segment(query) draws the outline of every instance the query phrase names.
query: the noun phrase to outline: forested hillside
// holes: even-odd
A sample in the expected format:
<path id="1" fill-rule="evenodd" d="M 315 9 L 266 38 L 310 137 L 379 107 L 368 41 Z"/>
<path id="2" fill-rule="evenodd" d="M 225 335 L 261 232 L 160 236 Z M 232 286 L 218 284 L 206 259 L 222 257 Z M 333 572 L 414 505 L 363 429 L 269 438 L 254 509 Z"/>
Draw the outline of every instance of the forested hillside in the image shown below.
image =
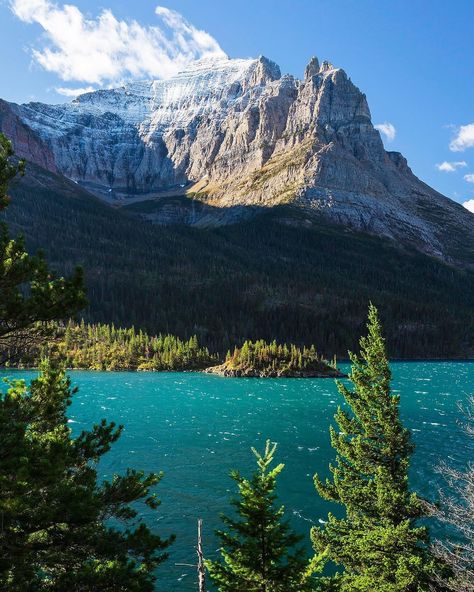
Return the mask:
<path id="1" fill-rule="evenodd" d="M 304 213 L 281 206 L 248 221 L 212 229 L 155 226 L 124 211 L 107 206 L 71 182 L 27 163 L 27 175 L 12 184 L 12 202 L 3 216 L 8 220 L 12 233 L 25 232 L 29 249 L 44 248 L 49 261 L 61 272 L 69 272 L 77 263 L 84 266 L 90 307 L 84 313 L 86 320 L 141 328 L 153 334 L 170 333 L 187 339 L 196 333 L 200 343 L 212 350 L 223 352 L 246 339 L 289 342 L 301 345 L 314 343 L 325 357 L 345 356 L 348 348 L 356 349 L 356 337 L 362 330 L 369 299 L 379 306 L 386 331 L 390 351 L 394 357 L 468 357 L 474 353 L 474 275 L 439 262 L 414 250 L 401 250 L 392 242 L 325 223 L 305 220 Z"/>

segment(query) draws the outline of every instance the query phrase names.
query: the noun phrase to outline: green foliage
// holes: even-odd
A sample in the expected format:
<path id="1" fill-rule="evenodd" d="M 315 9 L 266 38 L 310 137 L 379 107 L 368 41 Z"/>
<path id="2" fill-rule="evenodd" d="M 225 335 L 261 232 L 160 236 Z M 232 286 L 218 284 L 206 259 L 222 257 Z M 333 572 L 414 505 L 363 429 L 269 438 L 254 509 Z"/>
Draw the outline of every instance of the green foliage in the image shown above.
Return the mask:
<path id="1" fill-rule="evenodd" d="M 276 508 L 276 479 L 285 466 L 281 463 L 271 469 L 277 445 L 267 441 L 263 456 L 253 449 L 259 467 L 250 479 L 244 478 L 236 470 L 231 473 L 232 479 L 237 483 L 240 497 L 232 502 L 237 514 L 237 518 L 221 517 L 228 530 L 217 532 L 222 544 L 221 553 L 222 561 L 207 561 L 206 565 L 212 580 L 221 592 L 300 592 L 311 589 L 312 575 L 320 567 L 319 562 L 314 560 L 310 563 L 305 559 L 304 550 L 296 547 L 302 538 L 292 532 L 288 521 L 284 519 L 284 507 Z"/>
<path id="2" fill-rule="evenodd" d="M 330 367 L 329 363 L 319 356 L 314 346 L 300 348 L 295 345 L 279 344 L 275 341 L 268 343 L 263 340 L 253 341 L 245 341 L 241 348 L 234 348 L 233 353 L 227 353 L 225 365 L 228 369 L 244 372 L 249 371 L 254 371 L 263 375 L 274 376 L 280 376 L 309 373 L 319 373 L 323 374 L 335 368 Z"/>
<path id="3" fill-rule="evenodd" d="M 160 503 L 151 489 L 161 480 L 162 475 L 148 474 L 130 469 L 123 476 L 115 475 L 112 480 L 99 484 L 97 480 L 97 463 L 119 437 L 123 428 L 104 421 L 73 438 L 67 422 L 66 411 L 71 401 L 70 383 L 62 371 L 43 364 L 39 377 L 27 388 L 23 381 L 11 382 L 7 391 L 0 395 L 0 588 L 12 592 L 62 592 L 72 590 L 103 592 L 121 591 L 152 592 L 155 579 L 154 570 L 167 556 L 164 551 L 171 542 L 153 534 L 141 521 L 136 502 L 155 510 Z M 119 529 L 115 525 L 120 523 L 125 526 Z"/>
<path id="4" fill-rule="evenodd" d="M 408 488 L 408 469 L 413 447 L 408 430 L 402 426 L 399 414 L 399 396 L 392 393 L 390 387 L 391 375 L 376 308 L 370 304 L 367 336 L 360 340 L 360 357 L 351 354 L 352 368 L 350 379 L 354 386 L 353 392 L 342 384 L 337 384 L 350 410 L 339 408 L 335 416 L 338 430 L 331 427 L 331 443 L 337 454 L 337 465 L 330 467 L 333 479 L 322 482 L 316 475 L 315 484 L 320 496 L 345 506 L 345 518 L 339 519 L 330 514 L 324 527 L 312 528 L 312 539 L 317 553 L 326 552 L 329 559 L 345 569 L 330 582 L 340 592 L 365 592 L 370 589 L 379 592 L 407 592 L 427 590 L 427 574 L 433 567 L 427 550 L 428 534 L 424 527 L 417 526 L 416 520 L 425 514 L 424 503 Z"/>
<path id="5" fill-rule="evenodd" d="M 42 255 L 30 256 L 25 250 L 23 238 L 14 240 L 10 238 L 8 228 L 4 222 L 0 222 L 0 364 L 7 360 L 6 351 L 12 356 L 20 353 L 25 344 L 40 340 L 44 335 L 44 324 L 52 320 L 69 318 L 86 305 L 82 271 L 78 268 L 69 279 L 55 277 L 49 269 Z M 0 210 L 7 205 L 7 184 L 23 166 L 10 163 L 13 152 L 10 142 L 0 133 Z"/>
<path id="6" fill-rule="evenodd" d="M 183 340 L 171 335 L 150 336 L 142 331 L 136 331 L 133 327 L 129 329 L 117 328 L 113 325 L 87 324 L 82 321 L 79 325 L 71 321 L 65 327 L 56 325 L 52 329 L 51 339 L 48 345 L 28 351 L 18 363 L 23 366 L 35 366 L 40 358 L 46 356 L 58 359 L 69 368 L 106 371 L 127 370 L 175 371 L 200 370 L 217 363 L 217 357 L 209 353 L 208 349 L 200 346 L 196 336 Z"/>

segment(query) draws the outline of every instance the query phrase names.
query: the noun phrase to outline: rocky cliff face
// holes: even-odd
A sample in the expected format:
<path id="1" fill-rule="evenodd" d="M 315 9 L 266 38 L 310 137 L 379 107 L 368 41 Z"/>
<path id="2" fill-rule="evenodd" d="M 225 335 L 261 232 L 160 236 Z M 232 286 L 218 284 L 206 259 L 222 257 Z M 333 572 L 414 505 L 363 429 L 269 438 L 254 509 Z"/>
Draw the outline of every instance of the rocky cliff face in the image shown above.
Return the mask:
<path id="1" fill-rule="evenodd" d="M 264 57 L 254 60 L 233 60 L 199 61 L 171 80 L 133 83 L 118 89 L 90 92 L 67 104 L 51 106 L 38 103 L 19 105 L 0 103 L 0 125 L 13 139 L 18 153 L 49 170 L 61 173 L 103 198 L 121 204 L 141 200 L 156 200 L 156 209 L 148 208 L 148 217 L 157 221 L 210 224 L 232 222 L 241 209 L 292 203 L 310 218 L 322 215 L 344 225 L 390 237 L 448 260 L 459 260 L 459 236 L 467 237 L 468 248 L 474 248 L 474 215 L 428 187 L 413 175 L 402 155 L 385 151 L 378 131 L 373 126 L 365 95 L 354 85 L 343 70 L 313 58 L 306 68 L 304 80 L 281 74 L 277 65 Z M 185 192 L 204 206 L 184 213 L 182 203 L 172 215 L 168 206 L 163 220 L 160 199 Z"/>

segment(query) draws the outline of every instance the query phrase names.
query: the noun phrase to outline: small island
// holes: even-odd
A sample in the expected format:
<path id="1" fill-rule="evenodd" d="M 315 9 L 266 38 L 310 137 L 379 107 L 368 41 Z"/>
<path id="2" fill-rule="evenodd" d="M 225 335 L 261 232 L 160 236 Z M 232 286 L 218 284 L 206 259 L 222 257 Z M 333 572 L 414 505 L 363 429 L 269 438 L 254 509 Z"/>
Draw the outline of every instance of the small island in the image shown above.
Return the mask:
<path id="1" fill-rule="evenodd" d="M 337 378 L 345 376 L 337 368 L 335 362 L 331 363 L 319 356 L 314 346 L 300 348 L 294 345 L 279 344 L 275 341 L 268 343 L 263 340 L 253 341 L 245 341 L 241 348 L 236 347 L 233 352 L 228 351 L 225 363 L 205 369 L 206 373 L 229 377 L 282 378 Z"/>

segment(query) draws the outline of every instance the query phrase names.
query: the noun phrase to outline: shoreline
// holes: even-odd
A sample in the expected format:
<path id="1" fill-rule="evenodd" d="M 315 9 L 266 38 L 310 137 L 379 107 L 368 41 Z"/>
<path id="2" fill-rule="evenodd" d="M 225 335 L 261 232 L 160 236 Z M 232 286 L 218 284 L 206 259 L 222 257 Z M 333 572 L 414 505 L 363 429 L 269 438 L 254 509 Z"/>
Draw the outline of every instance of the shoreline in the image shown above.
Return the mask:
<path id="1" fill-rule="evenodd" d="M 258 378 L 256 379 L 276 378 L 346 378 L 347 375 L 332 367 L 328 367 L 327 370 L 297 370 L 293 371 L 277 370 L 260 370 L 253 368 L 239 369 L 229 368 L 225 363 L 220 365 L 207 368 L 203 372 L 207 374 L 218 376 L 225 378 Z"/>
<path id="2" fill-rule="evenodd" d="M 68 367 L 64 370 L 68 372 L 81 372 L 120 373 L 124 372 L 143 373 L 198 373 L 214 375 L 221 375 L 217 372 L 211 372 L 211 368 L 217 368 L 220 366 L 215 366 L 202 369 L 151 370 L 150 369 L 142 370 L 134 368 L 129 368 L 109 370 L 84 368 Z M 390 359 L 388 363 L 474 363 L 474 358 L 411 358 L 407 359 L 403 358 Z M 243 378 L 287 378 L 298 377 L 330 378 L 347 377 L 342 372 L 342 376 L 335 376 L 319 375 L 315 373 L 313 376 L 240 376 Z M 38 371 L 39 367 L 34 366 L 30 367 L 0 366 L 0 371 Z M 349 359 L 338 360 L 342 364 L 351 364 Z"/>

